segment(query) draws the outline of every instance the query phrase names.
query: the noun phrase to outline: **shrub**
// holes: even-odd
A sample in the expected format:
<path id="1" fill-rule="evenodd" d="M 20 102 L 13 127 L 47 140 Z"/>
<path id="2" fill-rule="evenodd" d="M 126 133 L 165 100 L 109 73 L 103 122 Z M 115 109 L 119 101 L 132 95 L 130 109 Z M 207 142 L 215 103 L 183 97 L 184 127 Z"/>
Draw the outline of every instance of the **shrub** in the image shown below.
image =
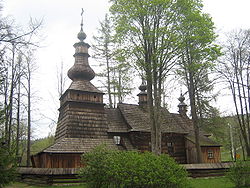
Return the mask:
<path id="1" fill-rule="evenodd" d="M 187 173 L 182 167 L 175 163 L 175 161 L 167 155 L 163 154 L 159 156 L 153 154 L 149 152 L 141 153 L 133 151 L 125 151 L 109 150 L 103 146 L 99 146 L 92 151 L 83 155 L 83 163 L 87 165 L 80 170 L 79 176 L 86 182 L 88 187 L 93 188 L 107 188 L 105 187 L 114 188 L 139 188 L 143 187 L 150 188 L 176 188 L 187 187 Z"/>
<path id="2" fill-rule="evenodd" d="M 227 174 L 227 178 L 228 178 L 234 183 L 236 187 L 243 187 L 250 186 L 250 161 L 244 161 L 238 160 L 240 161 L 236 161 L 231 168 L 230 168 L 228 173 Z"/>
<path id="3" fill-rule="evenodd" d="M 0 140 L 0 187 L 2 187 L 14 181 L 16 173 L 15 163 L 15 159 L 12 154 L 13 153 L 8 151 L 8 150 Z"/>

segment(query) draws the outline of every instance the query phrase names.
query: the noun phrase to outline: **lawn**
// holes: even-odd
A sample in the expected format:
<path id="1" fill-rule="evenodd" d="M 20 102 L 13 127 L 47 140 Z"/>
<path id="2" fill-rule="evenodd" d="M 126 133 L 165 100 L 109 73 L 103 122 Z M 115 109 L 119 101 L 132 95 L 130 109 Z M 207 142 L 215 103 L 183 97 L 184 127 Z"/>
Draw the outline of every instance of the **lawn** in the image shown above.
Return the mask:
<path id="1" fill-rule="evenodd" d="M 234 184 L 230 182 L 227 178 L 223 177 L 214 177 L 210 178 L 200 178 L 190 179 L 191 187 L 194 188 L 234 188 Z"/>
<path id="2" fill-rule="evenodd" d="M 6 188 L 61 188 L 59 187 L 66 188 L 85 188 L 85 186 L 81 185 L 68 186 L 62 185 L 64 186 L 38 186 L 28 185 L 24 183 L 21 183 L 17 182 L 19 183 L 14 183 L 5 187 Z"/>
<path id="3" fill-rule="evenodd" d="M 234 188 L 234 186 L 229 180 L 224 177 L 216 177 L 214 178 L 198 178 L 192 179 L 194 178 L 189 179 L 190 183 L 192 188 Z M 15 183 L 6 187 L 7 188 L 46 188 L 45 186 L 41 187 L 42 186 L 32 186 L 22 183 Z M 72 188 L 83 188 L 86 186 L 82 185 L 78 185 L 80 186 L 49 186 L 47 187 L 54 188 L 52 187 L 57 188 L 61 187 Z"/>

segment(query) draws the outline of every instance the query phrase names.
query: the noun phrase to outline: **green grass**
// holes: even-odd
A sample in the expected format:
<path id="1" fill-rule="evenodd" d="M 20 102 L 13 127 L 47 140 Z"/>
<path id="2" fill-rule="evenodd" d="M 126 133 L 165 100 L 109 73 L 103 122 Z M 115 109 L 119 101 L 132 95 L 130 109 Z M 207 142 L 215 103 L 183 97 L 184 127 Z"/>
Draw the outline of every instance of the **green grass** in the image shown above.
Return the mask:
<path id="1" fill-rule="evenodd" d="M 28 185 L 24 183 L 15 182 L 15 183 L 9 185 L 4 188 L 61 188 L 59 187 L 66 188 L 85 188 L 85 186 L 83 185 L 65 186 L 67 185 L 57 186 L 40 186 Z"/>
<path id="2" fill-rule="evenodd" d="M 234 188 L 234 186 L 229 180 L 224 177 L 214 177 L 210 178 L 190 178 L 189 180 L 192 188 Z M 33 186 L 22 183 L 15 183 L 5 187 L 8 188 L 48 188 L 46 187 L 53 188 L 61 188 L 59 187 L 66 188 L 85 188 L 85 186 L 84 185 L 66 186 Z"/>
<path id="3" fill-rule="evenodd" d="M 234 184 L 230 182 L 227 178 L 223 177 L 215 177 L 211 178 L 200 178 L 190 179 L 190 181 L 192 188 L 234 188 Z"/>

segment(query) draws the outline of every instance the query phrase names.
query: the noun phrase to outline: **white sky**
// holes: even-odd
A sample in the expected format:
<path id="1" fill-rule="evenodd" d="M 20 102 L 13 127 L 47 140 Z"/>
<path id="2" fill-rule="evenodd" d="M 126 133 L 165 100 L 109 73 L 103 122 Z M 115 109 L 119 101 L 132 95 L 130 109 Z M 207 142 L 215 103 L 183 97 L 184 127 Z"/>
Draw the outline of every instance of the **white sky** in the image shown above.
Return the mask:
<path id="1" fill-rule="evenodd" d="M 35 104 L 41 113 L 50 117 L 54 117 L 55 107 L 57 105 L 56 80 L 56 67 L 63 61 L 67 70 L 73 65 L 74 61 L 73 55 L 74 51 L 73 44 L 79 40 L 76 37 L 79 31 L 81 16 L 80 18 L 81 8 L 84 8 L 84 30 L 87 35 L 86 43 L 87 42 L 91 44 L 93 34 L 95 33 L 100 21 L 103 19 L 105 14 L 108 10 L 108 0 L 24 0 L 2 0 L 3 8 L 2 16 L 9 16 L 15 19 L 17 25 L 27 25 L 30 18 L 43 19 L 44 21 L 42 32 L 45 38 L 42 42 L 43 47 L 38 50 L 36 57 L 39 68 L 38 75 L 35 82 L 40 86 L 36 89 L 39 94 L 40 102 Z M 250 10 L 250 0 L 203 0 L 204 4 L 204 11 L 208 13 L 212 16 L 216 26 L 216 30 L 219 35 L 227 31 L 237 28 L 241 28 L 246 29 L 250 28 Z M 48 122 L 44 121 L 37 123 L 34 127 L 34 137 L 45 137 L 48 133 Z M 230 113 L 230 105 L 225 103 L 225 97 L 220 97 L 217 102 L 223 112 Z M 172 112 L 176 112 L 178 108 L 171 106 Z M 90 58 L 90 66 L 94 60 Z M 173 104 L 177 104 L 177 99 L 172 99 L 175 100 Z"/>

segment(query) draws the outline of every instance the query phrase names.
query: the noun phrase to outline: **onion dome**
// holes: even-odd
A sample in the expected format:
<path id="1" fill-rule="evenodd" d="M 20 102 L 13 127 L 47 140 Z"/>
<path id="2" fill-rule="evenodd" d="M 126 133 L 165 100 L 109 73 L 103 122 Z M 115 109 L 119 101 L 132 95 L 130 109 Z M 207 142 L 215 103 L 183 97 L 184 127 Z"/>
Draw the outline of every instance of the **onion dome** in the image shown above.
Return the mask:
<path id="1" fill-rule="evenodd" d="M 178 99 L 180 102 L 180 104 L 186 104 L 184 102 L 185 98 L 181 92 L 179 99 L 178 97 Z"/>
<path id="2" fill-rule="evenodd" d="M 83 23 L 81 23 L 81 29 L 77 36 L 78 40 L 79 39 L 82 43 L 84 39 L 85 40 L 87 36 L 83 30 Z"/>
<path id="3" fill-rule="evenodd" d="M 187 106 L 184 101 L 185 99 L 185 98 L 181 92 L 179 99 L 178 97 L 178 99 L 180 102 L 178 106 L 179 110 L 178 112 L 182 115 L 186 115 L 187 110 Z"/>
<path id="4" fill-rule="evenodd" d="M 73 81 L 86 80 L 88 81 L 92 80 L 95 76 L 95 74 L 93 70 L 89 65 L 88 60 L 89 55 L 88 52 L 88 48 L 91 46 L 87 43 L 83 42 L 86 38 L 87 37 L 83 30 L 83 18 L 82 18 L 80 26 L 81 26 L 80 32 L 78 33 L 77 38 L 81 41 L 74 44 L 75 51 L 74 58 L 75 56 L 75 61 L 74 65 L 70 68 L 68 72 L 68 77 Z"/>
<path id="5" fill-rule="evenodd" d="M 95 74 L 91 67 L 83 64 L 75 64 L 74 66 L 70 68 L 68 72 L 68 76 L 72 81 L 83 80 L 88 80 L 88 81 L 92 80 L 95 76 Z"/>
<path id="6" fill-rule="evenodd" d="M 143 78 L 142 83 L 139 87 L 139 89 L 141 92 L 145 92 L 147 88 L 147 86 L 145 80 Z"/>
<path id="7" fill-rule="evenodd" d="M 141 108 L 146 110 L 147 106 L 147 95 L 146 88 L 147 90 L 147 85 L 144 79 L 142 79 L 142 83 L 139 87 L 140 92 L 137 96 L 139 97 L 139 101 L 138 103 Z"/>

